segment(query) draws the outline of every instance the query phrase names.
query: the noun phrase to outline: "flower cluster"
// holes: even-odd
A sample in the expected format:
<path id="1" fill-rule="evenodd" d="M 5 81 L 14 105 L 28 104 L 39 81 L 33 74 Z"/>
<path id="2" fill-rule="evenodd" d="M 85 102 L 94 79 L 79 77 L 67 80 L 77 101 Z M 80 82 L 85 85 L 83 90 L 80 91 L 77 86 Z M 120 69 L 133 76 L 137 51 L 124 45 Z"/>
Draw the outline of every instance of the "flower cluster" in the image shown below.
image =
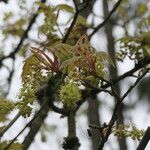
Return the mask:
<path id="1" fill-rule="evenodd" d="M 61 86 L 60 93 L 60 98 L 63 104 L 67 106 L 68 107 L 74 107 L 79 100 L 81 100 L 81 93 L 79 88 L 76 84 L 72 83 L 71 83 Z"/>
<path id="2" fill-rule="evenodd" d="M 130 137 L 134 140 L 139 140 L 143 137 L 144 133 L 144 131 L 137 128 L 133 125 L 128 124 L 126 125 L 120 125 L 117 127 L 116 128 L 114 131 L 114 135 L 120 137 L 120 138 L 123 137 Z"/>

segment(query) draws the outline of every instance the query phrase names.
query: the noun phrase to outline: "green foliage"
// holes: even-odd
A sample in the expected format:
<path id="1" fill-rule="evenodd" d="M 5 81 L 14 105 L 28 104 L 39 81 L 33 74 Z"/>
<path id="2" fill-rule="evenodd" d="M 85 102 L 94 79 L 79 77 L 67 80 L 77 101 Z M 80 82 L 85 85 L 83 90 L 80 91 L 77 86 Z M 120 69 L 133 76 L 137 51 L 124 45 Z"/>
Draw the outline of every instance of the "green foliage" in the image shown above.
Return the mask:
<path id="1" fill-rule="evenodd" d="M 5 12 L 4 14 L 3 21 L 5 22 L 9 20 L 13 15 L 13 14 L 10 10 L 9 12 Z"/>
<path id="2" fill-rule="evenodd" d="M 0 98 L 0 122 L 6 121 L 7 117 L 8 114 L 15 108 L 15 104 L 12 102 L 5 99 L 1 97 Z"/>
<path id="3" fill-rule="evenodd" d="M 136 10 L 136 13 L 139 17 L 139 15 L 143 15 L 147 12 L 148 8 L 146 4 L 142 3 L 139 3 Z"/>
<path id="4" fill-rule="evenodd" d="M 42 85 L 45 84 L 47 88 L 43 90 L 41 96 L 43 100 L 51 100 L 48 105 L 51 106 L 54 101 L 59 100 L 63 104 L 63 108 L 59 109 L 60 112 L 67 108 L 75 108 L 76 104 L 82 100 L 82 94 L 79 87 L 83 85 L 88 93 L 88 88 L 100 87 L 103 80 L 107 78 L 107 65 L 114 65 L 107 52 L 98 51 L 90 44 L 87 35 L 82 35 L 85 31 L 91 27 L 91 26 L 83 16 L 78 16 L 75 24 L 71 30 L 71 32 L 67 38 L 66 43 L 61 43 L 61 37 L 64 37 L 69 25 L 74 18 L 75 8 L 66 4 L 61 4 L 56 6 L 48 5 L 41 2 L 36 3 L 39 7 L 39 11 L 40 16 L 43 16 L 43 22 L 41 21 L 39 26 L 35 29 L 38 33 L 46 35 L 46 41 L 37 44 L 36 47 L 40 48 L 31 47 L 32 55 L 25 60 L 21 75 L 22 81 L 22 85 L 18 97 L 20 100 L 16 105 L 23 117 L 27 117 L 31 115 L 34 103 L 37 98 L 37 92 Z M 121 19 L 116 21 L 124 27 L 130 22 L 130 18 L 135 17 L 143 17 L 137 26 L 137 35 L 124 37 L 118 40 L 120 43 L 120 51 L 118 54 L 118 59 L 122 61 L 126 56 L 137 62 L 150 56 L 150 18 L 147 14 L 148 8 L 144 3 L 137 4 L 136 13 L 134 14 L 126 12 L 130 9 L 130 0 L 124 0 L 118 10 Z M 4 15 L 4 27 L 2 32 L 5 37 L 9 36 L 18 37 L 20 38 L 23 35 L 26 24 L 30 19 L 21 17 L 13 23 L 9 23 L 9 19 L 13 16 L 13 12 L 9 12 Z M 130 137 L 135 140 L 135 139 L 140 140 L 145 131 L 137 129 L 134 125 L 121 125 L 113 129 L 114 135 L 121 137 Z M 0 121 L 5 121 L 8 114 L 15 108 L 15 104 L 8 101 L 0 97 Z M 75 146 L 79 145 L 78 137 L 69 137 L 64 139 L 63 147 L 66 149 L 71 149 Z M 62 26 L 62 29 L 58 20 L 59 16 L 62 11 L 70 15 L 65 24 L 66 27 Z M 18 143 L 13 143 L 9 149 L 12 150 L 20 150 L 24 148 Z M 19 52 L 22 56 L 26 56 L 25 52 L 30 43 L 28 43 L 22 47 Z M 6 141 L 0 144 L 0 149 L 3 149 L 8 143 Z M 46 139 L 44 134 L 42 134 L 42 140 L 45 141 Z M 21 0 L 23 6 L 26 2 L 25 0 Z M 1 58 L 4 53 L 2 52 L 0 55 Z M 3 125 L 0 130 L 4 129 Z M 35 10 L 31 10 L 32 14 Z M 26 42 L 31 39 L 29 37 Z"/>
<path id="5" fill-rule="evenodd" d="M 123 61 L 123 59 L 127 56 L 132 60 L 139 61 L 147 57 L 150 57 L 150 32 L 145 32 L 141 33 L 139 36 L 133 37 L 125 37 L 118 40 L 120 43 L 120 51 L 117 55 L 117 58 L 122 61 Z"/>
<path id="6" fill-rule="evenodd" d="M 96 48 L 95 50 L 89 43 L 88 39 L 86 35 L 84 35 L 80 37 L 80 38 L 74 46 L 69 46 L 67 50 L 63 47 L 64 48 L 59 49 L 59 51 L 63 51 L 64 54 L 65 52 L 67 56 L 67 53 L 69 57 L 65 59 L 63 59 L 63 63 L 61 64 L 61 68 L 66 68 L 67 66 L 67 72 L 69 76 L 73 75 L 72 78 L 84 79 L 84 73 L 87 77 L 88 73 L 90 75 L 97 75 L 103 77 L 105 77 L 106 73 L 105 68 L 105 62 L 110 63 L 111 65 L 112 61 L 111 62 L 108 54 L 104 52 L 96 52 Z M 55 53 L 58 51 L 54 51 Z M 76 75 L 78 76 L 73 76 Z M 60 59 L 60 56 L 59 57 Z"/>
<path id="7" fill-rule="evenodd" d="M 81 93 L 78 86 L 78 82 L 83 81 L 90 81 L 90 84 L 94 84 L 94 86 L 99 86 L 99 81 L 98 76 L 104 78 L 106 77 L 106 69 L 105 64 L 106 62 L 112 64 L 112 62 L 109 57 L 107 53 L 103 52 L 97 52 L 90 44 L 86 35 L 83 35 L 77 42 L 74 46 L 68 45 L 70 44 L 56 43 L 51 46 L 45 46 L 44 49 L 50 51 L 53 56 L 49 56 L 49 53 L 46 54 L 46 51 L 41 50 L 37 48 L 32 48 L 31 50 L 33 54 L 26 59 L 22 71 L 22 76 L 21 74 L 23 84 L 19 94 L 19 99 L 21 100 L 17 105 L 19 109 L 21 114 L 25 117 L 30 115 L 32 110 L 31 106 L 36 98 L 36 91 L 43 81 L 48 81 L 49 77 L 53 75 L 56 76 L 58 72 L 64 73 L 66 77 L 63 82 L 67 83 L 61 87 L 60 92 L 60 98 L 64 105 L 68 107 L 74 107 L 79 100 L 81 100 Z M 70 83 L 71 80 L 77 81 L 73 83 Z"/>
<path id="8" fill-rule="evenodd" d="M 5 26 L 5 27 L 2 31 L 2 32 L 7 38 L 8 35 L 17 36 L 21 37 L 24 32 L 24 25 L 26 24 L 27 20 L 22 18 L 17 20 L 15 20 L 17 21 L 12 24 L 9 24 Z"/>
<path id="9" fill-rule="evenodd" d="M 59 44 L 52 45 L 49 50 L 53 53 L 54 53 L 57 58 L 58 58 L 60 62 L 64 62 L 64 61 L 69 59 L 69 58 L 73 57 L 73 54 L 75 50 L 73 46 L 67 45 L 69 44 L 57 43 Z"/>
<path id="10" fill-rule="evenodd" d="M 117 136 L 121 138 L 125 137 L 129 137 L 133 139 L 134 140 L 139 140 L 143 137 L 144 133 L 144 130 L 141 130 L 136 127 L 135 126 L 135 125 L 128 124 L 126 125 L 120 125 L 113 130 L 115 131 L 113 131 L 115 136 Z"/>
<path id="11" fill-rule="evenodd" d="M 80 99 L 81 101 L 81 93 L 79 87 L 74 83 L 68 83 L 68 84 L 61 86 L 60 93 L 60 98 L 63 104 L 67 106 L 68 108 L 72 108 L 72 107 L 76 106 L 76 101 L 77 103 Z"/>
<path id="12" fill-rule="evenodd" d="M 30 82 L 28 83 L 32 82 L 33 79 L 34 81 L 34 76 L 36 76 L 35 73 L 36 75 L 36 71 L 40 69 L 39 66 L 40 68 L 39 63 L 39 61 L 36 57 L 32 55 L 33 56 L 31 56 L 26 59 L 22 69 L 22 73 L 21 76 L 23 83 L 27 83 Z"/>
<path id="13" fill-rule="evenodd" d="M 61 5 L 57 5 L 55 9 L 56 9 L 68 12 L 69 13 L 73 13 L 71 14 L 75 13 L 74 8 L 66 4 L 59 4 Z"/>
<path id="14" fill-rule="evenodd" d="M 42 63 L 45 65 L 45 69 L 48 68 L 53 72 L 63 71 L 66 75 L 67 73 L 70 79 L 71 78 L 74 80 L 82 80 L 87 76 L 89 75 L 98 76 L 105 78 L 106 76 L 106 67 L 105 65 L 106 63 L 114 65 L 113 64 L 109 56 L 106 52 L 96 52 L 96 48 L 95 50 L 90 44 L 86 35 L 84 35 L 80 37 L 80 38 L 74 46 L 72 46 L 68 44 L 60 43 L 56 43 L 50 46 L 45 46 L 44 48 L 51 52 L 53 55 L 54 60 L 53 61 L 51 56 L 50 58 L 49 55 L 42 51 L 36 48 L 33 48 L 32 51 L 33 52 L 35 57 L 41 62 L 38 63 Z"/>
<path id="15" fill-rule="evenodd" d="M 23 150 L 23 146 L 17 142 L 15 143 L 14 143 L 7 149 L 10 150 Z M 1 143 L 0 144 L 0 150 L 4 150 L 5 148 L 9 143 L 10 142 L 4 141 Z"/>
<path id="16" fill-rule="evenodd" d="M 66 84 L 61 86 L 59 94 L 61 100 L 65 107 L 71 108 L 75 106 L 78 101 L 80 101 L 82 96 L 78 85 L 80 81 L 87 81 L 95 86 L 99 86 L 100 80 L 98 77 L 105 78 L 107 73 L 105 63 L 113 64 L 108 54 L 104 52 L 96 52 L 96 49 L 91 46 L 89 41 L 86 35 L 82 35 L 74 46 L 67 44 L 57 42 L 53 44 L 48 44 L 44 45 L 43 50 L 33 47 L 31 49 L 32 55 L 26 59 L 23 67 L 21 76 L 22 78 L 22 87 L 18 96 L 20 100 L 17 104 L 17 108 L 18 107 L 22 116 L 26 117 L 31 115 L 32 109 L 32 105 L 36 98 L 36 93 L 38 89 L 41 84 L 47 82 L 53 76 L 54 78 L 60 72 L 66 76 L 64 81 L 60 81 Z M 41 6 L 44 8 L 46 7 L 47 10 L 52 9 L 42 4 Z M 57 94 L 57 89 L 55 89 L 54 93 Z M 70 81 L 76 81 L 71 83 Z M 47 11 L 43 13 L 48 13 Z"/>
<path id="17" fill-rule="evenodd" d="M 87 19 L 80 15 L 79 16 L 76 23 L 77 25 L 81 25 L 85 27 L 90 27 L 91 26 L 88 22 L 87 24 Z"/>
<path id="18" fill-rule="evenodd" d="M 25 117 L 30 116 L 32 110 L 31 106 L 36 99 L 36 94 L 37 88 L 41 85 L 45 83 L 51 75 L 51 73 L 47 71 L 48 72 L 42 72 L 42 69 L 40 65 L 40 61 L 33 55 L 31 56 L 25 60 L 21 77 L 22 77 L 22 89 L 21 87 L 20 92 L 18 98 L 21 100 L 17 105 L 20 111 L 21 115 Z"/>
<path id="19" fill-rule="evenodd" d="M 39 29 L 39 33 L 43 33 L 44 34 L 48 37 L 49 37 L 49 38 L 53 36 L 55 31 L 56 31 L 57 21 L 56 23 L 57 19 L 57 16 L 54 11 L 57 10 L 52 6 L 48 6 L 45 4 L 41 2 L 37 2 L 37 4 L 40 8 L 40 9 L 39 13 L 42 14 L 44 14 L 44 22 Z"/>
<path id="20" fill-rule="evenodd" d="M 86 77 L 85 78 L 86 83 L 88 83 L 93 86 L 96 87 L 98 87 L 99 83 L 99 79 L 93 76 L 94 75 L 90 75 Z"/>
<path id="21" fill-rule="evenodd" d="M 18 55 L 25 57 L 27 52 L 26 50 L 29 48 L 29 43 L 27 43 L 23 45 L 18 52 Z"/>
<path id="22" fill-rule="evenodd" d="M 146 32 L 150 32 L 150 16 L 146 17 L 143 17 L 139 22 L 137 27 L 137 31 L 140 33 Z"/>

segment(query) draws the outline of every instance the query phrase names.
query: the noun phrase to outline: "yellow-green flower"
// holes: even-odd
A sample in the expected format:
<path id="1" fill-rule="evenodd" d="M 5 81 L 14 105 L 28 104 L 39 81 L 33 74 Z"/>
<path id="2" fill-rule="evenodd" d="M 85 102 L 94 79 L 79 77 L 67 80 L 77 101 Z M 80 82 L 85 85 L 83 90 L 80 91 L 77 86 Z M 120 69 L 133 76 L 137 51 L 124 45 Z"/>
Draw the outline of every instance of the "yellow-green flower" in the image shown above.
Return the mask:
<path id="1" fill-rule="evenodd" d="M 60 98 L 63 104 L 64 104 L 69 107 L 74 107 L 79 100 L 81 100 L 81 93 L 79 87 L 74 83 L 71 83 L 67 84 L 61 87 L 60 92 Z"/>

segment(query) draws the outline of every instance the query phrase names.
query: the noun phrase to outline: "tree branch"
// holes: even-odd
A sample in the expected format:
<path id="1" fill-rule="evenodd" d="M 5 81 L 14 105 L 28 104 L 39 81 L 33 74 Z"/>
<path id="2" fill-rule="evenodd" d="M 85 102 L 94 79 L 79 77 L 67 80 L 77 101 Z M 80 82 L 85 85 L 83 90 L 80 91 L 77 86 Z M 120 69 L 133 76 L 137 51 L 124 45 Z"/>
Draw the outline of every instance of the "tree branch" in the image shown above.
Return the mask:
<path id="1" fill-rule="evenodd" d="M 118 1 L 108 15 L 104 21 L 97 26 L 89 36 L 89 39 L 91 39 L 91 38 L 98 30 L 104 26 L 113 14 L 117 9 L 122 1 L 123 0 L 118 0 Z"/>
<path id="2" fill-rule="evenodd" d="M 86 5 L 79 9 L 78 10 L 78 6 L 76 0 L 73 0 L 75 7 L 76 12 L 75 13 L 73 20 L 71 24 L 64 37 L 62 40 L 62 43 L 66 43 L 67 40 L 71 31 L 73 28 L 76 22 L 80 12 L 82 12 L 86 7 Z"/>
<path id="3" fill-rule="evenodd" d="M 149 70 L 147 69 L 135 82 L 131 87 L 130 85 L 130 87 L 121 98 L 119 97 L 117 96 L 119 95 L 114 94 L 115 98 L 116 96 L 117 102 L 114 109 L 112 116 L 107 126 L 106 134 L 103 136 L 101 137 L 103 137 L 98 147 L 98 150 L 102 150 L 106 141 L 107 141 L 111 133 L 112 128 L 116 121 L 118 115 L 118 111 L 123 101 L 127 96 L 134 88 L 139 82 L 147 73 Z"/>
<path id="4" fill-rule="evenodd" d="M 143 137 L 140 142 L 139 147 L 138 145 L 137 150 L 145 150 L 146 147 L 150 139 L 150 127 L 148 127 Z"/>
<path id="5" fill-rule="evenodd" d="M 44 122 L 44 121 L 48 114 L 49 110 L 49 106 L 48 105 L 44 107 L 44 108 L 38 116 L 38 118 L 37 116 L 35 120 L 34 118 L 34 120 L 31 124 L 30 126 L 30 130 L 28 134 L 26 136 L 22 144 L 23 144 L 23 146 L 24 150 L 27 150 L 31 144 L 33 142 L 36 135 L 40 129 Z M 35 118 L 35 116 L 33 117 Z"/>
<path id="6" fill-rule="evenodd" d="M 5 150 L 9 150 L 10 146 L 14 143 L 12 142 L 16 142 L 15 141 L 24 131 L 27 127 L 31 127 L 30 126 L 35 119 L 40 115 L 43 109 L 45 109 L 45 106 L 46 108 L 49 100 L 49 99 L 45 101 L 39 110 L 35 115 L 26 125 L 20 132 L 16 135 L 4 149 Z"/>
<path id="7" fill-rule="evenodd" d="M 7 131 L 16 121 L 20 116 L 20 113 L 19 113 L 13 118 L 15 119 L 11 120 L 9 124 L 4 128 L 0 134 L 0 140 L 2 137 Z"/>
<path id="8" fill-rule="evenodd" d="M 114 79 L 108 83 L 104 84 L 106 85 L 101 86 L 101 88 L 107 88 L 114 84 L 115 84 L 120 81 L 127 77 L 131 76 L 131 75 L 140 69 L 144 67 L 149 64 L 150 64 L 150 57 L 148 58 L 146 58 L 138 63 L 139 64 L 135 65 L 135 67 L 127 72 L 121 75 L 115 79 Z"/>

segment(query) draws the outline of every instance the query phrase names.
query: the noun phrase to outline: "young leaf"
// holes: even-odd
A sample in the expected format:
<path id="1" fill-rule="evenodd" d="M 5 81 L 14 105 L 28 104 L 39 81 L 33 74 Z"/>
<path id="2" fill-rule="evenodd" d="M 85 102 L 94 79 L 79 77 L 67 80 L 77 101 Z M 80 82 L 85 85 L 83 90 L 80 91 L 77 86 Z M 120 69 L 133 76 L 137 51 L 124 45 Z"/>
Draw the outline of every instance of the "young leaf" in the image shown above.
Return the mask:
<path id="1" fill-rule="evenodd" d="M 80 47 L 84 45 L 84 44 L 89 45 L 89 41 L 87 35 L 85 33 L 84 36 L 83 34 L 77 42 L 75 46 Z"/>
<path id="2" fill-rule="evenodd" d="M 52 46 L 47 50 L 50 50 L 54 55 L 58 57 L 58 59 L 62 62 L 72 57 L 74 52 L 75 52 L 75 48 L 74 47 L 67 44 L 59 44 Z"/>
<path id="3" fill-rule="evenodd" d="M 62 63 L 60 67 L 60 69 L 62 69 L 66 67 L 71 64 L 72 64 L 82 58 L 82 56 L 75 56 L 71 58 L 66 60 L 63 62 Z"/>
<path id="4" fill-rule="evenodd" d="M 66 11 L 69 13 L 74 13 L 75 12 L 73 7 L 70 6 L 66 4 L 59 4 L 61 5 L 57 5 L 56 8 L 56 9 Z"/>

